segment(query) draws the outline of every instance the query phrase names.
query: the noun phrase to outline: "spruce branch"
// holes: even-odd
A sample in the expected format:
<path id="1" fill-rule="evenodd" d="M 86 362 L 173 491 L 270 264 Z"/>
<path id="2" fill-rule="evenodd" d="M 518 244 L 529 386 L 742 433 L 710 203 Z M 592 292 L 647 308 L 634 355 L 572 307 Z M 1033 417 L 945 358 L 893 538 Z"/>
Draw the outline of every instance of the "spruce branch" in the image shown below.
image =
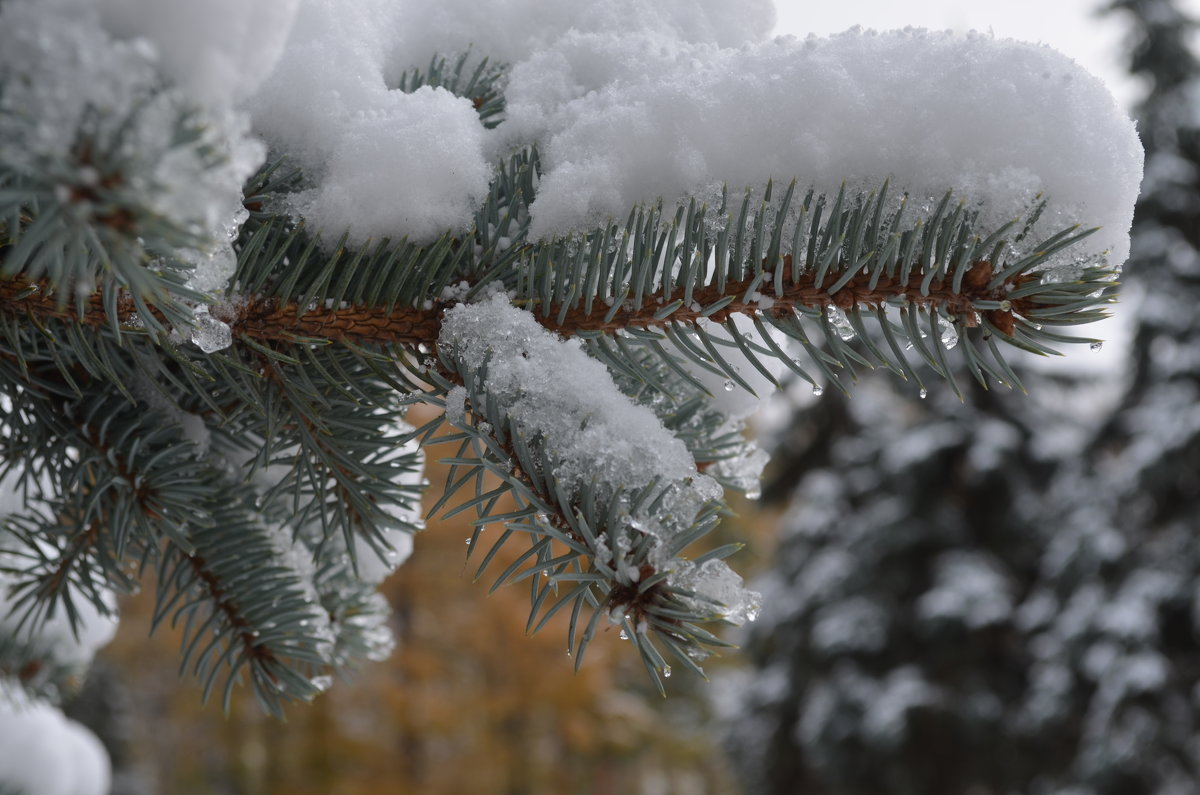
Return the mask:
<path id="1" fill-rule="evenodd" d="M 487 522 L 506 525 L 479 565 L 480 576 L 509 540 L 528 537 L 530 546 L 496 578 L 495 585 L 530 580 L 530 632 L 565 610 L 576 666 L 603 621 L 620 624 L 660 688 L 669 669 L 660 647 L 690 668 L 721 641 L 703 626 L 727 618 L 741 586 L 723 561 L 737 544 L 687 559 L 684 549 L 710 532 L 728 510 L 715 492 L 703 501 L 680 497 L 693 478 L 713 478 L 723 486 L 758 488 L 725 464 L 753 454 L 738 431 L 711 403 L 707 375 L 752 389 L 736 358 L 777 384 L 773 360 L 816 383 L 791 352 L 803 348 L 826 381 L 846 388 L 838 374 L 878 362 L 920 385 L 910 354 L 949 379 L 948 351 L 957 339 L 976 379 L 1020 385 L 995 342 L 1043 352 L 1070 340 L 1042 328 L 1097 319 L 1112 275 L 1081 262 L 1067 280 L 1045 267 L 1088 233 L 1070 228 L 1031 246 L 1035 208 L 1020 234 L 978 228 L 976 214 L 947 195 L 931 215 L 911 219 L 881 191 L 793 199 L 796 187 L 711 210 L 693 201 L 670 218 L 660 205 L 636 209 L 623 227 L 613 223 L 566 238 L 528 241 L 528 205 L 535 193 L 538 154 L 528 149 L 504 163 L 471 231 L 422 245 L 384 240 L 369 248 L 322 244 L 300 223 L 272 210 L 300 182 L 276 160 L 251 182 L 244 201 L 250 214 L 237 243 L 238 267 L 222 299 L 209 305 L 173 284 L 187 274 L 171 272 L 147 289 L 131 289 L 129 280 L 100 272 L 90 294 L 45 272 L 15 270 L 0 281 L 0 366 L 17 390 L 51 381 L 63 401 L 111 385 L 136 404 L 126 385 L 139 378 L 156 384 L 226 438 L 252 447 L 250 473 L 284 465 L 287 471 L 257 497 L 282 525 L 305 537 L 322 571 L 314 594 L 330 624 L 329 639 L 306 641 L 272 650 L 254 642 L 247 611 L 262 591 L 237 592 L 246 575 L 230 560 L 190 550 L 211 532 L 222 555 L 230 536 L 203 522 L 152 554 L 170 588 L 159 594 L 160 621 L 186 592 L 190 665 L 211 690 L 224 669 L 227 695 L 239 671 L 249 665 L 259 698 L 273 711 L 281 698 L 308 698 L 320 688 L 323 667 L 383 653 L 374 628 L 384 611 L 366 588 L 352 586 L 356 540 L 384 552 L 386 528 L 407 525 L 388 510 L 408 499 L 394 483 L 411 466 L 386 452 L 403 441 L 388 432 L 401 402 L 444 404 L 455 387 L 467 392 L 457 432 L 435 439 L 441 419 L 408 438 L 459 443 L 445 491 L 434 510 L 475 511 L 474 551 Z M 570 483 L 561 477 L 558 440 L 527 429 L 485 383 L 489 365 L 460 361 L 446 342 L 447 318 L 498 292 L 508 296 L 509 308 L 559 338 L 578 337 L 591 357 L 604 365 L 624 397 L 649 409 L 685 449 L 692 475 L 668 481 Z M 192 304 L 229 329 L 230 348 L 203 356 L 185 343 L 194 322 Z M 351 565 L 331 565 L 327 546 L 335 538 Z M 0 246 L 0 266 L 13 250 L 11 240 Z M 245 516 L 228 523 L 257 533 Z M 217 630 L 206 643 L 197 627 Z M 161 538 L 152 526 L 136 535 Z M 506 493 L 517 508 L 499 508 Z M 647 534 L 646 522 L 668 529 Z"/>
<path id="2" fill-rule="evenodd" d="M 834 306 L 843 310 L 876 309 L 888 305 L 908 305 L 939 311 L 970 329 L 986 323 L 1006 337 L 1012 336 L 1019 319 L 1031 324 L 1062 306 L 1056 295 L 1041 301 L 1043 281 L 1025 272 L 997 281 L 992 263 L 981 259 L 966 269 L 958 290 L 946 277 L 927 279 L 924 271 L 914 268 L 906 279 L 862 273 L 825 287 L 815 274 L 800 273 L 798 278 L 785 277 L 775 293 L 757 276 L 694 290 L 690 306 L 659 293 L 645 294 L 642 307 L 621 306 L 614 309 L 552 303 L 540 311 L 532 306 L 542 325 L 565 336 L 611 333 L 627 329 L 655 329 L 669 323 L 695 324 L 702 320 L 720 323 L 735 315 L 781 318 Z M 315 344 L 346 341 L 359 345 L 399 344 L 411 347 L 435 347 L 443 313 L 457 302 L 432 301 L 429 307 L 378 308 L 366 306 L 326 307 L 281 303 L 271 298 L 234 298 L 225 306 L 214 309 L 213 315 L 229 325 L 234 336 L 262 343 Z M 0 312 L 42 325 L 53 319 L 99 328 L 116 326 L 136 328 L 147 307 L 126 294 L 117 301 L 115 316 L 107 309 L 105 297 L 97 291 L 78 304 L 60 306 L 48 284 L 16 278 L 0 282 Z M 1109 285 L 1104 272 L 1089 275 L 1093 291 Z M 792 272 L 792 256 L 783 256 L 781 266 Z"/>

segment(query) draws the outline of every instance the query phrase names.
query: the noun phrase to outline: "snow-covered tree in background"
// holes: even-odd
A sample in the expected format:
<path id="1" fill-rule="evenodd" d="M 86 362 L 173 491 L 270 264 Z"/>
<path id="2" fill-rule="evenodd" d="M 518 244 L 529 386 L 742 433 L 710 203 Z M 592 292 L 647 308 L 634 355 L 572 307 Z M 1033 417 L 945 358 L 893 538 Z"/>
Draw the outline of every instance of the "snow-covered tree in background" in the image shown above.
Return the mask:
<path id="1" fill-rule="evenodd" d="M 769 3 L 497 0 L 490 2 L 279 0 L 261 3 L 124 0 L 4 0 L 0 5 L 0 444 L 6 493 L 20 498 L 0 537 L 7 614 L 0 670 L 19 699 L 55 700 L 78 666 L 51 666 L 62 620 L 89 638 L 119 593 L 152 575 L 161 620 L 184 625 L 183 666 L 217 694 L 247 681 L 266 710 L 319 694 L 339 669 L 389 653 L 388 607 L 373 587 L 407 555 L 420 520 L 422 446 L 441 443 L 454 466 L 433 512 L 473 511 L 483 571 L 504 543 L 528 543 L 528 551 L 495 579 L 529 584 L 531 631 L 564 615 L 575 666 L 600 626 L 618 624 L 660 688 L 672 665 L 695 669 L 720 641 L 710 625 L 753 619 L 760 600 L 723 561 L 737 545 L 692 551 L 726 513 L 725 488 L 756 492 L 763 456 L 740 435 L 751 394 L 773 388 L 786 371 L 822 390 L 848 390 L 867 368 L 888 368 L 917 390 L 959 394 L 956 367 L 983 385 L 1018 384 L 1004 350 L 1044 351 L 1066 340 L 1052 330 L 1102 317 L 1114 271 L 1124 262 L 1142 155 L 1133 128 L 1098 81 L 1050 49 L 977 35 L 852 32 L 825 40 L 766 39 L 773 20 Z M 405 408 L 421 401 L 446 410 L 419 429 L 405 424 Z"/>
<path id="2" fill-rule="evenodd" d="M 1131 264 L 1123 278 L 1136 308 L 1127 362 L 1115 372 L 1083 371 L 1046 387 L 1024 404 L 979 393 L 962 406 L 931 405 L 877 388 L 797 412 L 785 455 L 802 466 L 778 478 L 795 489 L 776 566 L 763 585 L 766 615 L 753 629 L 749 652 L 760 669 L 745 691 L 733 734 L 745 770 L 763 792 L 861 793 L 1068 792 L 1092 795 L 1196 792 L 1200 787 L 1200 693 L 1195 689 L 1200 670 L 1200 547 L 1196 517 L 1200 515 L 1200 363 L 1195 306 L 1200 297 L 1200 122 L 1200 64 L 1190 48 L 1195 24 L 1166 0 L 1125 0 L 1113 4 L 1132 25 L 1133 72 L 1146 80 L 1149 93 L 1137 111 L 1146 152 L 1146 179 L 1134 222 Z"/>

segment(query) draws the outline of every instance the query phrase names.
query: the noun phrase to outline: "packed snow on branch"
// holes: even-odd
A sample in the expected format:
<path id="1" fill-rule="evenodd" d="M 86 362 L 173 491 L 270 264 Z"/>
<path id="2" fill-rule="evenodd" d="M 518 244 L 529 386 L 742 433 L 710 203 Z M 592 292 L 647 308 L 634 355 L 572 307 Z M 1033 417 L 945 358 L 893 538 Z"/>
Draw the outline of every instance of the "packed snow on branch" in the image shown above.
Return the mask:
<path id="1" fill-rule="evenodd" d="M 709 561 L 700 566 L 669 556 L 666 548 L 677 534 L 685 531 L 705 503 L 721 497 L 721 487 L 711 478 L 699 472 L 685 444 L 668 431 L 650 408 L 632 403 L 617 387 L 606 367 L 586 354 L 578 340 L 564 340 L 543 328 L 529 312 L 511 305 L 509 297 L 499 294 L 477 304 L 460 304 L 448 311 L 438 344 L 467 372 L 487 371 L 480 391 L 504 407 L 512 427 L 520 429 L 524 439 L 540 439 L 554 465 L 554 475 L 566 494 L 576 494 L 589 487 L 596 492 L 598 505 L 620 493 L 632 493 L 653 482 L 671 487 L 668 495 L 623 517 L 631 528 L 658 537 L 649 561 L 659 570 L 675 571 L 671 582 L 724 606 L 725 617 L 738 624 L 757 614 L 758 595 L 743 589 L 741 579 L 721 561 Z"/>
<path id="2" fill-rule="evenodd" d="M 10 32 L 23 17 L 65 15 L 44 33 L 6 47 L 8 64 L 36 64 L 37 89 L 17 98 L 34 118 L 56 120 L 54 135 L 66 146 L 79 124 L 79 84 L 100 91 L 116 73 L 129 83 L 156 64 L 193 102 L 226 120 L 230 104 L 248 112 L 259 135 L 304 166 L 312 188 L 295 199 L 293 209 L 335 241 L 348 227 L 352 244 L 387 237 L 424 241 L 471 226 L 473 210 L 486 194 L 493 164 L 515 147 L 539 143 L 546 171 L 532 214 L 532 233 L 541 238 L 625 217 L 634 204 L 698 195 L 713 198 L 717 186 L 760 189 L 769 178 L 835 192 L 841 184 L 872 190 L 890 178 L 894 194 L 909 193 L 919 206 L 953 189 L 997 226 L 1028 211 L 1039 196 L 1050 200 L 1040 227 L 1049 234 L 1072 224 L 1103 227 L 1071 255 L 1122 264 L 1141 171 L 1141 150 L 1132 124 L 1097 78 L 1048 47 L 989 37 L 913 30 L 880 33 L 855 29 L 830 38 L 768 38 L 774 9 L 764 0 L 743 4 L 592 0 L 561 9 L 526 0 L 404 0 L 286 0 L 248 5 L 222 1 L 219 14 L 179 0 L 58 0 L 38 5 L 15 0 L 7 4 Z M 485 131 L 469 100 L 428 86 L 408 94 L 394 88 L 403 70 L 427 67 L 430 55 L 467 51 L 510 65 L 505 121 Z M 63 69 L 85 70 L 103 79 L 65 83 Z M 164 175 L 165 184 L 192 187 L 193 171 Z M 201 198 L 208 216 L 232 213 L 232 206 Z M 96 107 L 128 108 L 132 91 Z M 232 191 L 240 184 L 241 167 L 224 174 Z M 226 124 L 216 128 L 234 142 L 240 132 Z M 36 44 L 47 36 L 63 40 L 52 48 Z M 109 33 L 94 31 L 97 13 Z"/>
<path id="3" fill-rule="evenodd" d="M 548 171 L 533 209 L 535 233 L 542 235 L 627 213 L 632 202 L 699 192 L 716 180 L 737 188 L 795 176 L 825 192 L 836 192 L 841 184 L 871 190 L 890 177 L 894 188 L 928 201 L 952 189 L 969 202 L 984 201 L 985 218 L 997 225 L 1026 212 L 1038 194 L 1051 200 L 1047 230 L 1078 223 L 1105 227 L 1087 243 L 1090 253 L 1109 252 L 1110 261 L 1119 265 L 1128 254 L 1128 232 L 1141 172 L 1141 151 L 1133 126 L 1098 79 L 1049 48 L 975 34 L 965 36 L 914 30 L 884 33 L 854 30 L 828 39 L 779 39 L 738 49 L 696 50 L 688 60 L 675 59 L 653 72 L 618 80 L 563 103 L 545 99 L 551 56 L 542 53 L 542 69 L 523 63 L 513 69 L 509 125 L 540 139 Z"/>
<path id="4" fill-rule="evenodd" d="M 0 790 L 41 795 L 106 795 L 110 792 L 111 763 L 103 746 L 97 737 L 83 725 L 66 717 L 55 707 L 44 702 L 28 700 L 19 689 L 9 687 L 0 680 Z"/>
<path id="5" fill-rule="evenodd" d="M 909 30 L 884 33 L 854 30 L 827 39 L 765 39 L 774 15 L 766 3 L 753 3 L 731 18 L 728 4 L 649 4 L 623 0 L 593 0 L 566 15 L 512 0 L 485 4 L 417 2 L 386 5 L 360 2 L 347 14 L 320 2 L 301 2 L 284 56 L 255 102 L 255 123 L 269 138 L 302 151 L 309 167 L 326 179 L 305 209 L 334 235 L 353 218 L 352 240 L 407 233 L 419 239 L 470 224 L 469 208 L 485 191 L 485 166 L 513 147 L 539 143 L 547 170 L 532 212 L 534 236 L 553 236 L 625 216 L 635 203 L 697 195 L 713 197 L 716 185 L 759 188 L 769 179 L 799 181 L 833 193 L 843 184 L 872 190 L 889 178 L 897 195 L 906 191 L 923 203 L 954 189 L 996 226 L 1029 211 L 1038 196 L 1051 201 L 1040 227 L 1049 234 L 1072 224 L 1103 227 L 1074 256 L 1103 257 L 1116 266 L 1126 259 L 1132 208 L 1141 174 L 1141 150 L 1132 124 L 1097 78 L 1048 47 L 984 36 Z M 428 55 L 468 49 L 512 64 L 505 122 L 485 136 L 472 132 L 462 113 L 467 100 L 403 95 L 386 88 L 404 68 L 424 67 Z M 411 142 L 417 119 L 446 130 L 436 142 Z M 369 210 L 389 184 L 397 189 L 390 210 Z"/>

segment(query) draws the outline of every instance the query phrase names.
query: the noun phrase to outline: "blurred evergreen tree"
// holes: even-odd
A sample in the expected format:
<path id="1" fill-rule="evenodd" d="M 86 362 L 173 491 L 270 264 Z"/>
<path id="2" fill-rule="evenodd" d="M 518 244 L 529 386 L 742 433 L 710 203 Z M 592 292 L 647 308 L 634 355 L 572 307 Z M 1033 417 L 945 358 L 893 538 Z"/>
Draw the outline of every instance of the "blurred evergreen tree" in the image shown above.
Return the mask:
<path id="1" fill-rule="evenodd" d="M 749 637 L 757 674 L 746 686 L 731 736 L 752 792 L 861 793 L 1191 793 L 1199 790 L 1200 646 L 1200 557 L 1196 517 L 1200 515 L 1200 345 L 1195 305 L 1200 297 L 1199 66 L 1189 44 L 1195 24 L 1170 0 L 1122 0 L 1111 5 L 1132 24 L 1132 72 L 1148 81 L 1148 95 L 1137 111 L 1148 160 L 1125 283 L 1138 298 L 1127 371 L 1115 400 L 1103 392 L 1113 384 L 1084 373 L 1062 381 L 1050 404 L 1011 406 L 1006 396 L 975 390 L 961 406 L 932 407 L 874 384 L 848 400 L 837 394 L 797 410 L 766 498 L 791 499 L 774 571 L 762 583 L 767 610 Z"/>

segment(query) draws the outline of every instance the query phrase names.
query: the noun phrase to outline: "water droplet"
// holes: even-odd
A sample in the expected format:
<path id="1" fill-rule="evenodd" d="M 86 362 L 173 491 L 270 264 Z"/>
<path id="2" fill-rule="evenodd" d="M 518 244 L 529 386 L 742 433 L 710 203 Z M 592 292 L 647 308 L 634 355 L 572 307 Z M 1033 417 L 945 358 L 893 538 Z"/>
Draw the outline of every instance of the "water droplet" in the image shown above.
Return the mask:
<path id="1" fill-rule="evenodd" d="M 1011 311 L 1012 307 L 1011 302 L 1006 300 L 1000 302 L 1000 311 L 1006 312 Z"/>
<path id="2" fill-rule="evenodd" d="M 750 500 L 757 500 L 761 498 L 761 486 L 757 483 L 745 491 L 745 497 Z"/>
<path id="3" fill-rule="evenodd" d="M 472 543 L 472 539 L 470 538 L 466 538 L 465 541 L 466 544 L 469 545 Z"/>
<path id="4" fill-rule="evenodd" d="M 549 571 L 548 569 L 544 569 L 540 572 L 543 577 L 549 577 L 550 575 Z"/>
<path id="5" fill-rule="evenodd" d="M 723 384 L 725 391 L 733 391 L 735 385 L 732 379 L 726 379 Z"/>
<path id="6" fill-rule="evenodd" d="M 923 400 L 927 398 L 928 394 L 928 390 L 925 388 L 921 388 L 919 392 L 919 398 Z"/>
<path id="7" fill-rule="evenodd" d="M 670 678 L 672 673 L 671 665 L 665 665 L 662 670 L 662 674 L 664 678 Z"/>
<path id="8" fill-rule="evenodd" d="M 623 640 L 629 640 L 629 636 L 626 631 L 622 629 L 619 634 L 620 639 Z"/>
<path id="9" fill-rule="evenodd" d="M 824 389 L 821 385 L 814 385 L 812 389 L 812 395 L 819 397 L 823 395 Z"/>
<path id="10" fill-rule="evenodd" d="M 1103 342 L 1098 341 L 1090 344 L 1089 347 L 1091 351 L 1096 352 L 1100 352 L 1103 346 Z"/>
<path id="11" fill-rule="evenodd" d="M 572 657 L 572 653 L 570 649 L 569 648 L 566 652 L 566 656 L 569 658 Z"/>
<path id="12" fill-rule="evenodd" d="M 318 692 L 325 692 L 332 686 L 333 682 L 332 676 L 326 675 L 312 677 L 309 681 L 310 683 Z"/>

